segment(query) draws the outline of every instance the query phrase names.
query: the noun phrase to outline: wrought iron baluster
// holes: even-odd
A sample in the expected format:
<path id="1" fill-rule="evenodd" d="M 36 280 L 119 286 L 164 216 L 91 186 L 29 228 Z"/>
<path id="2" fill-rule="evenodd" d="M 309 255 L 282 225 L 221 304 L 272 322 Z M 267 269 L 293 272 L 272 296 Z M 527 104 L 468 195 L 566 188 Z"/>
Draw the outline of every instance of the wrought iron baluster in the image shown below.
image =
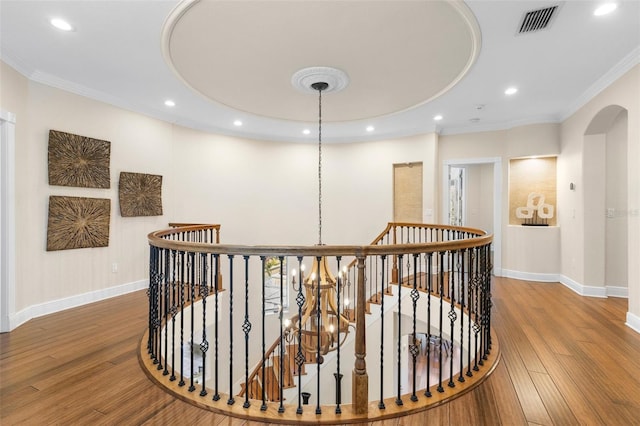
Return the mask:
<path id="1" fill-rule="evenodd" d="M 320 367 L 323 360 L 320 349 L 321 343 L 321 336 L 320 332 L 322 328 L 321 313 L 320 286 L 322 277 L 321 276 L 321 256 L 316 257 L 318 275 L 316 278 L 316 295 L 317 303 L 316 308 L 317 330 L 317 347 L 316 362 L 317 368 L 316 389 L 317 393 L 315 414 L 320 415 L 322 412 L 320 402 L 321 393 L 320 392 Z"/>
<path id="2" fill-rule="evenodd" d="M 170 381 L 176 381 L 175 370 L 175 341 L 176 325 L 177 305 L 176 282 L 176 250 L 171 250 L 171 277 L 172 297 L 172 301 L 170 311 L 172 319 L 172 337 L 171 366 L 171 372 Z"/>
<path id="3" fill-rule="evenodd" d="M 398 271 L 399 275 L 398 280 L 398 306 L 397 313 L 398 311 L 397 332 L 397 391 L 395 403 L 399 406 L 403 405 L 403 402 L 401 398 L 401 375 L 402 371 L 401 364 L 401 344 L 402 340 L 401 313 L 402 312 L 401 305 L 401 293 L 403 278 L 403 269 L 402 264 L 403 254 L 398 255 L 399 263 L 401 266 Z"/>
<path id="4" fill-rule="evenodd" d="M 245 313 L 243 325 L 243 330 L 245 338 L 245 400 L 243 404 L 244 409 L 250 407 L 249 396 L 249 383 L 248 379 L 249 375 L 249 336 L 252 326 L 249 320 L 249 256 L 243 256 L 245 265 Z"/>
<path id="5" fill-rule="evenodd" d="M 298 380 L 298 405 L 296 410 L 296 414 L 303 414 L 301 395 L 302 389 L 302 372 L 301 370 L 303 365 L 306 361 L 305 356 L 302 350 L 302 326 L 301 322 L 302 314 L 302 308 L 305 302 L 305 297 L 302 292 L 303 283 L 302 266 L 302 256 L 298 256 L 298 293 L 296 297 L 296 302 L 298 307 L 297 344 L 297 353 L 295 360 L 297 368 Z"/>
<path id="6" fill-rule="evenodd" d="M 416 362 L 419 352 L 419 348 L 417 345 L 416 320 L 417 312 L 417 302 L 420 296 L 417 287 L 417 272 L 418 254 L 413 254 L 413 282 L 411 294 L 413 312 L 412 319 L 413 326 L 412 335 L 412 342 L 410 346 L 410 351 L 412 358 L 412 391 L 411 400 L 415 402 L 418 400 L 416 393 Z"/>
<path id="7" fill-rule="evenodd" d="M 233 314 L 233 280 L 234 282 L 233 263 L 234 255 L 228 255 L 229 263 L 229 282 L 230 280 L 229 287 L 229 346 L 229 397 L 227 401 L 227 405 L 233 405 L 235 401 L 233 395 L 234 395 L 233 388 L 233 361 L 234 357 L 233 350 L 233 321 L 234 323 Z"/>
<path id="8" fill-rule="evenodd" d="M 195 293 L 195 252 L 190 252 L 188 256 L 188 272 L 190 276 L 190 284 L 189 282 L 191 299 L 190 310 L 191 314 L 190 323 L 191 327 L 190 332 L 190 339 L 189 343 L 190 349 L 190 385 L 188 389 L 191 392 L 195 390 L 194 379 L 194 337 L 195 327 L 194 323 L 195 319 L 195 311 L 194 307 Z"/>
<path id="9" fill-rule="evenodd" d="M 170 265 L 170 250 L 166 249 L 164 251 L 164 277 L 163 284 L 164 292 L 164 300 L 163 319 L 165 324 L 165 328 L 164 359 L 164 367 L 163 374 L 164 376 L 169 375 L 168 366 L 168 359 L 169 333 L 168 320 L 170 300 L 170 273 L 169 269 Z"/>
<path id="10" fill-rule="evenodd" d="M 185 253 L 186 252 L 182 251 L 179 253 L 180 257 L 180 310 L 181 314 L 180 319 L 180 377 L 179 386 L 185 386 L 184 375 L 184 321 L 185 313 L 184 309 L 185 305 Z"/>
<path id="11" fill-rule="evenodd" d="M 219 292 L 220 288 L 219 281 L 220 276 L 219 269 L 219 254 L 214 254 L 215 283 L 214 296 L 214 369 L 214 394 L 211 400 L 217 401 L 220 399 L 219 388 Z"/>
<path id="12" fill-rule="evenodd" d="M 265 352 L 266 352 L 265 321 L 265 313 L 266 309 L 265 294 L 266 280 L 264 271 L 266 267 L 266 256 L 260 256 L 261 263 L 262 279 L 262 315 L 261 319 L 262 323 L 261 332 L 262 342 L 262 351 L 261 384 L 262 382 L 261 391 L 262 402 L 261 407 L 261 411 L 267 411 L 266 399 L 265 372 L 267 362 Z M 246 383 L 248 394 L 249 389 L 248 389 L 250 383 Z"/>
<path id="13" fill-rule="evenodd" d="M 209 288 L 207 282 L 207 253 L 201 253 L 201 265 L 202 280 L 200 289 L 202 300 L 202 340 L 200 344 L 200 349 L 202 353 L 202 372 L 201 374 L 202 384 L 200 396 L 204 396 L 207 394 L 206 387 L 206 357 L 209 346 L 207 339 L 206 330 L 207 326 L 206 321 L 206 305 Z"/>
<path id="14" fill-rule="evenodd" d="M 283 402 L 284 398 L 284 351 L 285 343 L 283 331 L 284 331 L 284 272 L 283 267 L 284 257 L 279 255 L 279 270 L 280 280 L 279 284 L 280 294 L 280 307 L 279 318 L 280 324 L 279 365 L 279 397 L 280 403 L 278 409 L 279 414 L 285 411 Z"/>
<path id="15" fill-rule="evenodd" d="M 473 326 L 474 334 L 474 364 L 473 371 L 479 371 L 478 363 L 478 358 L 480 357 L 479 342 L 478 344 L 479 337 L 479 333 L 481 330 L 480 322 L 479 305 L 479 290 L 481 278 L 479 249 L 476 248 L 478 254 L 476 257 L 476 263 L 477 279 L 474 286 L 474 322 Z"/>
<path id="16" fill-rule="evenodd" d="M 382 279 L 382 291 L 380 317 L 381 324 L 380 343 L 380 399 L 378 405 L 378 409 L 385 409 L 383 386 L 384 382 L 384 314 L 385 284 L 386 282 L 388 287 L 388 278 L 385 272 L 386 255 L 381 255 Z"/>
<path id="17" fill-rule="evenodd" d="M 426 254 L 427 270 L 427 353 L 426 374 L 427 384 L 426 382 L 425 396 L 429 397 L 433 396 L 430 389 L 430 378 L 431 368 L 430 364 L 431 358 L 431 346 L 430 342 L 431 336 L 431 309 L 432 287 L 432 280 L 433 276 L 432 269 L 432 253 Z"/>
<path id="18" fill-rule="evenodd" d="M 450 348 L 448 349 L 449 353 L 449 379 L 448 386 L 454 388 L 456 383 L 453 380 L 453 360 L 454 330 L 455 322 L 457 319 L 457 315 L 455 311 L 455 302 L 456 298 L 455 291 L 455 285 L 456 273 L 459 269 L 459 264 L 457 260 L 458 255 L 458 251 L 450 251 L 450 267 L 451 271 L 449 277 L 450 309 L 448 315 L 450 322 Z"/>
<path id="19" fill-rule="evenodd" d="M 474 265 L 475 259 L 475 250 L 473 247 L 469 252 L 468 263 L 469 267 L 468 268 L 469 279 L 467 291 L 467 310 L 468 314 L 467 335 L 467 369 L 466 376 L 470 377 L 474 376 L 471 370 L 471 342 L 473 318 L 473 295 L 476 278 Z"/>
<path id="20" fill-rule="evenodd" d="M 461 266 L 459 282 L 460 283 L 459 290 L 460 318 L 460 336 L 459 340 L 460 342 L 459 355 L 460 361 L 458 382 L 464 382 L 465 380 L 463 373 L 464 367 L 463 358 L 464 336 L 465 301 L 466 285 L 467 279 L 465 279 L 465 266 L 468 255 L 466 249 L 462 249 L 461 254 Z"/>
<path id="21" fill-rule="evenodd" d="M 442 385 L 443 378 L 442 376 L 443 372 L 442 365 L 442 342 L 443 336 L 442 332 L 443 326 L 444 291 L 444 276 L 445 272 L 444 265 L 444 252 L 439 252 L 440 263 L 439 266 L 438 282 L 439 286 L 439 332 L 438 339 L 436 342 L 438 346 L 437 355 L 438 353 L 438 384 L 437 391 L 441 393 L 445 391 Z"/>
<path id="22" fill-rule="evenodd" d="M 340 342 L 341 312 L 341 289 L 343 285 L 343 279 L 342 272 L 340 268 L 341 256 L 336 257 L 338 274 L 337 289 L 337 325 L 336 323 L 337 331 L 337 370 L 334 375 L 336 380 L 336 403 L 335 414 L 341 414 L 341 406 L 340 408 L 341 400 L 341 380 L 343 376 L 340 371 L 340 352 L 341 346 Z"/>

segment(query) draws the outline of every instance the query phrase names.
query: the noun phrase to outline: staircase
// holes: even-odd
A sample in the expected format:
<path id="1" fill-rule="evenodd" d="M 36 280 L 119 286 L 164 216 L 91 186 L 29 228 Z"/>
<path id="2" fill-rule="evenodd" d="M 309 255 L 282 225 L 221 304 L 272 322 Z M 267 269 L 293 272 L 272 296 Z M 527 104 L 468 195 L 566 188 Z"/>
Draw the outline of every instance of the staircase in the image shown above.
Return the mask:
<path id="1" fill-rule="evenodd" d="M 298 385 L 298 376 L 306 374 L 306 364 L 316 364 L 317 353 L 302 350 L 305 360 L 300 367 L 300 372 L 297 371 L 296 357 L 298 353 L 298 344 L 285 342 L 283 356 L 280 355 L 280 340 L 279 336 L 265 353 L 265 362 L 259 362 L 249 377 L 248 384 L 241 383 L 241 390 L 237 396 L 244 397 L 247 392 L 249 399 L 263 400 L 262 392 L 264 387 L 265 401 L 279 402 L 281 398 L 279 384 L 282 379 L 282 390 L 294 388 Z M 397 283 L 391 283 L 383 290 L 379 291 L 368 298 L 366 306 L 366 314 L 371 315 L 371 305 L 381 305 L 383 294 L 389 298 L 393 296 L 393 286 L 397 286 Z M 418 292 L 427 293 L 426 273 L 417 273 L 416 276 Z M 403 278 L 402 287 L 408 289 L 413 289 L 413 275 Z M 434 274 L 431 294 L 438 296 L 440 295 L 437 278 Z M 344 315 L 348 318 L 350 323 L 355 323 L 355 312 L 351 309 L 345 309 Z M 444 286 L 444 297 L 448 297 L 448 276 L 446 272 L 443 276 Z M 397 299 L 391 299 L 386 302 L 392 304 L 397 303 Z M 293 340 L 298 340 L 296 335 Z"/>

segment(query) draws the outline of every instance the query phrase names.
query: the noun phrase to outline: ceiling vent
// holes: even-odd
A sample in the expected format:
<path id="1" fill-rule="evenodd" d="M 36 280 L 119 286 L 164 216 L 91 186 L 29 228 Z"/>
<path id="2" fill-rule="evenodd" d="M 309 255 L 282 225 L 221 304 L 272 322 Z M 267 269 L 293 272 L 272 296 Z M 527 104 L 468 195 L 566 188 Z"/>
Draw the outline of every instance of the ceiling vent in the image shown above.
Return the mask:
<path id="1" fill-rule="evenodd" d="M 527 12 L 526 12 L 520 24 L 518 34 L 525 34 L 541 30 L 547 28 L 553 17 L 555 17 L 558 7 L 557 5 Z"/>

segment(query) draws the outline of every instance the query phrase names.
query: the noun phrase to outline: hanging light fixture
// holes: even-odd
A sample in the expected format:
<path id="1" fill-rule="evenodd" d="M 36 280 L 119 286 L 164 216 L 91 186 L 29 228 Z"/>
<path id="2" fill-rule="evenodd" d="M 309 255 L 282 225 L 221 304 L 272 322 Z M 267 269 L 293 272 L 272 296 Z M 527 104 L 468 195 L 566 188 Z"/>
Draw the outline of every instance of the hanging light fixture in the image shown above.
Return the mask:
<path id="1" fill-rule="evenodd" d="M 302 285 L 304 289 L 304 303 L 301 309 L 302 314 L 285 321 L 285 334 L 290 342 L 297 337 L 303 350 L 309 354 L 316 354 L 316 363 L 323 363 L 323 356 L 336 349 L 344 343 L 349 331 L 349 320 L 340 309 L 338 300 L 347 280 L 346 269 L 339 272 L 337 280 L 330 269 L 326 257 L 316 257 L 313 262 L 310 273 L 304 276 L 304 264 L 301 268 L 302 283 L 296 283 L 296 271 L 292 273 L 292 283 L 295 291 L 301 290 L 295 285 Z M 322 245 L 322 99 L 323 92 L 342 90 L 349 83 L 345 73 L 337 69 L 324 67 L 313 67 L 298 71 L 292 79 L 292 85 L 308 93 L 317 92 L 318 96 L 318 245 Z"/>

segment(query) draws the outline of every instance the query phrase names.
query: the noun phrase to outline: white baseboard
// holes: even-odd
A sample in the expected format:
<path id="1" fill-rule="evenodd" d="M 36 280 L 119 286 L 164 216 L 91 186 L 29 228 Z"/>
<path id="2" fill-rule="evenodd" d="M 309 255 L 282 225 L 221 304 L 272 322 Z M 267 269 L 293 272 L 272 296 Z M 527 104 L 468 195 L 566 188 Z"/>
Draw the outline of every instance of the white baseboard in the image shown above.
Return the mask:
<path id="1" fill-rule="evenodd" d="M 583 296 L 605 298 L 607 297 L 607 288 L 605 287 L 587 286 L 579 283 L 563 275 L 559 275 L 559 282 L 574 291 L 578 294 Z"/>
<path id="2" fill-rule="evenodd" d="M 640 333 L 640 316 L 635 315 L 630 312 L 627 312 L 627 314 L 626 325 L 638 333 Z"/>
<path id="3" fill-rule="evenodd" d="M 559 282 L 559 274 L 534 273 L 526 272 L 510 270 L 502 268 L 502 276 L 504 277 L 518 279 L 527 281 L 548 282 Z"/>
<path id="4" fill-rule="evenodd" d="M 611 297 L 628 298 L 628 287 L 610 286 L 606 286 L 606 296 Z"/>
<path id="5" fill-rule="evenodd" d="M 148 280 L 141 280 L 91 292 L 85 293 L 30 306 L 14 314 L 9 316 L 9 325 L 11 331 L 31 319 L 57 312 L 87 304 L 137 291 L 148 287 Z"/>

